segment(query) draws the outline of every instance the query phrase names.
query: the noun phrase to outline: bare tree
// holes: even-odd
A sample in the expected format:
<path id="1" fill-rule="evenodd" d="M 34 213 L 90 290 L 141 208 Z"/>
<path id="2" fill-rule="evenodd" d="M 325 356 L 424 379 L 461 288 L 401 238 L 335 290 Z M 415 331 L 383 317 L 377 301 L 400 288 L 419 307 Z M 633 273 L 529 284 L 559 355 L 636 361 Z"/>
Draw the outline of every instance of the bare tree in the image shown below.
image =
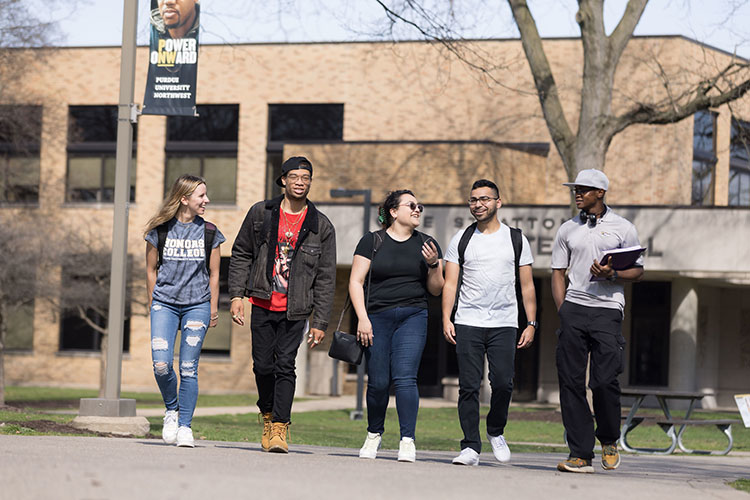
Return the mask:
<path id="1" fill-rule="evenodd" d="M 573 180 L 582 168 L 603 168 L 607 151 L 613 138 L 628 127 L 638 124 L 670 124 L 691 116 L 698 111 L 721 106 L 743 97 L 750 88 L 750 68 L 747 60 L 729 56 L 710 72 L 700 71 L 692 78 L 675 78 L 656 58 L 648 62 L 653 66 L 654 84 L 662 88 L 652 100 L 633 99 L 615 107 L 615 75 L 622 56 L 649 0 L 629 0 L 619 23 L 609 35 L 604 31 L 604 0 L 579 0 L 575 20 L 580 28 L 583 59 L 577 126 L 575 131 L 565 113 L 558 86 L 535 21 L 525 0 L 507 0 L 520 35 L 525 55 L 532 73 L 536 92 L 552 140 L 561 157 L 569 179 Z M 486 54 L 466 48 L 477 45 L 462 39 L 459 33 L 451 28 L 451 13 L 455 2 L 430 2 L 415 0 L 374 0 L 383 7 L 390 24 L 405 23 L 414 27 L 423 36 L 438 43 L 470 66 L 492 79 L 493 69 L 502 68 L 502 64 L 487 58 Z"/>

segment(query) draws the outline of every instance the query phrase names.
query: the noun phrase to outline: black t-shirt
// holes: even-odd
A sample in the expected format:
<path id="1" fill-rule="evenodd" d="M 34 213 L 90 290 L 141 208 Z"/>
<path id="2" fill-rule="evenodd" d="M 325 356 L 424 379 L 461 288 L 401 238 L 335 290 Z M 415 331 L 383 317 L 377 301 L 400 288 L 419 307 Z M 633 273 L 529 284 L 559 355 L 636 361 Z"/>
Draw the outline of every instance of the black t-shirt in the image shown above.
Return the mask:
<path id="1" fill-rule="evenodd" d="M 441 250 L 437 242 L 430 236 L 414 231 L 412 237 L 405 241 L 398 242 L 385 233 L 383 242 L 378 250 L 370 267 L 371 276 L 371 289 L 369 297 L 368 312 L 376 312 L 396 307 L 416 307 L 427 308 L 427 298 L 428 292 L 426 287 L 428 268 L 421 251 L 423 241 L 432 241 L 437 249 L 439 258 L 442 258 Z M 355 255 L 360 255 L 370 260 L 372 255 L 374 237 L 372 232 L 365 235 L 359 242 L 355 251 Z M 365 278 L 365 287 L 368 285 Z"/>

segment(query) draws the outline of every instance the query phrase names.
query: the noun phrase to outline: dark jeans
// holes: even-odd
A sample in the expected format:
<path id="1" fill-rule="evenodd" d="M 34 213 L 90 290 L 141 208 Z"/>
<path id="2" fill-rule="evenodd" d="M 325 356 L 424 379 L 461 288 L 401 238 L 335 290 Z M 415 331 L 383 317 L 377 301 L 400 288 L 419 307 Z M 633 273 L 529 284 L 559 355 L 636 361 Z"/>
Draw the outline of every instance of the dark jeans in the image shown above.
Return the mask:
<path id="1" fill-rule="evenodd" d="M 368 314 L 373 330 L 373 344 L 365 350 L 367 364 L 368 380 L 366 400 L 367 404 L 368 432 L 383 434 L 386 413 L 389 397 L 389 389 L 392 381 L 395 389 L 396 404 L 400 427 L 400 436 L 414 438 L 419 402 L 419 396 L 417 386 L 417 374 L 426 340 L 427 320 L 428 314 L 427 309 L 415 307 L 399 307 Z"/>
<path id="2" fill-rule="evenodd" d="M 459 372 L 459 390 L 458 409 L 460 424 L 465 437 L 460 443 L 461 449 L 469 447 L 481 454 L 481 439 L 479 429 L 479 394 L 484 368 L 484 355 L 488 356 L 489 380 L 491 388 L 491 402 L 486 424 L 488 434 L 495 436 L 502 435 L 507 421 L 509 404 L 512 396 L 517 329 L 512 327 L 485 328 L 460 325 L 455 325 L 456 333 L 456 350 Z"/>
<path id="3" fill-rule="evenodd" d="M 625 340 L 621 334 L 622 316 L 620 310 L 583 306 L 565 301 L 559 310 L 560 326 L 556 356 L 560 393 L 560 404 L 571 457 L 591 459 L 594 455 L 595 436 L 603 445 L 615 443 L 619 439 L 621 407 L 618 376 L 623 370 Z M 586 398 L 585 381 L 588 356 L 590 355 L 589 386 L 592 391 L 596 430 L 594 431 L 592 414 Z"/>
<path id="4" fill-rule="evenodd" d="M 289 423 L 296 382 L 295 360 L 301 341 L 306 320 L 288 321 L 285 311 L 272 311 L 253 305 L 251 319 L 253 371 L 255 375 L 259 398 L 257 404 L 261 412 L 273 412 L 273 422 Z"/>

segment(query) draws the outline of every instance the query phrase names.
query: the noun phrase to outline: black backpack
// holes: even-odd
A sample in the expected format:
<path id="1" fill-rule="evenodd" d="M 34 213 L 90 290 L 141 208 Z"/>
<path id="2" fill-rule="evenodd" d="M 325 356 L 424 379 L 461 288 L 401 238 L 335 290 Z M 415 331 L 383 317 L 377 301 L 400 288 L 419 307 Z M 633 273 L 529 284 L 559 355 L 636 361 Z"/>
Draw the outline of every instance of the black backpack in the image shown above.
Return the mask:
<path id="1" fill-rule="evenodd" d="M 204 220 L 204 235 L 205 263 L 207 271 L 210 273 L 210 257 L 212 250 L 213 241 L 214 241 L 217 229 L 213 223 Z M 157 227 L 158 243 L 157 247 L 158 253 L 158 257 L 157 268 L 160 267 L 163 261 L 163 252 L 168 231 L 168 226 L 169 222 L 165 222 Z"/>
<path id="2" fill-rule="evenodd" d="M 515 260 L 515 279 L 516 297 L 518 308 L 519 318 L 525 317 L 525 313 L 523 303 L 521 289 L 519 267 L 523 242 L 522 237 L 522 231 L 518 228 L 510 227 L 511 241 L 513 247 Z M 463 267 L 465 259 L 465 251 L 472 236 L 477 226 L 476 221 L 464 230 L 458 245 L 459 265 L 459 274 L 457 282 L 455 299 L 453 309 L 451 313 L 451 322 L 454 322 L 459 301 L 460 291 L 463 279 Z"/>

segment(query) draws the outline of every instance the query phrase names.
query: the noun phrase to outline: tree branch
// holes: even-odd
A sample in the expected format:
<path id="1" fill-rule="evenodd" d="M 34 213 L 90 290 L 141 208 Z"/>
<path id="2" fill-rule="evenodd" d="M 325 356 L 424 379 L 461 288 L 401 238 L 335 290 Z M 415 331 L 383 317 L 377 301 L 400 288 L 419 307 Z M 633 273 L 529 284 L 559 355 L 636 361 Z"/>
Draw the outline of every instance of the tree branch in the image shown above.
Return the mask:
<path id="1" fill-rule="evenodd" d="M 532 73 L 544 116 L 553 141 L 561 156 L 567 170 L 571 174 L 571 161 L 575 137 L 564 114 L 555 80 L 543 47 L 542 41 L 532 15 L 525 0 L 508 0 L 516 23 L 521 35 L 522 43 Z"/>
<path id="2" fill-rule="evenodd" d="M 609 49 L 611 61 L 616 65 L 626 46 L 633 34 L 634 30 L 641 18 L 647 4 L 649 0 L 630 0 L 627 5 L 624 13 L 617 26 L 609 37 Z"/>

